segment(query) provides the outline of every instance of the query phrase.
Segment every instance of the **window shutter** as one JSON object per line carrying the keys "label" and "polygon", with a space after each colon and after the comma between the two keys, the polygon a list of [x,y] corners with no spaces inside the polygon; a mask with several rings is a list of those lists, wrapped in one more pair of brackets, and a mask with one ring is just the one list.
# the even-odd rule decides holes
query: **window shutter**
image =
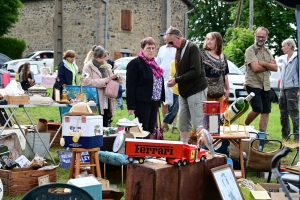
{"label": "window shutter", "polygon": [[129,32],[132,28],[132,12],[129,10],[122,10],[121,13],[121,26],[122,30],[129,30]]}
{"label": "window shutter", "polygon": [[121,56],[121,52],[114,52],[114,60],[116,60],[120,58]]}

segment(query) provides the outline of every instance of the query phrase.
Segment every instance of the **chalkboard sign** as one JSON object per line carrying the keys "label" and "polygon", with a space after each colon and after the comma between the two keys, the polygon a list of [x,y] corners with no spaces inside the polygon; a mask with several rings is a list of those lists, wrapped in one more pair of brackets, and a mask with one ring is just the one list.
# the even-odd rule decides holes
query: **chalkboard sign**
{"label": "chalkboard sign", "polygon": [[[66,168],[70,167],[72,156],[72,152],[67,150],[63,151],[59,151],[58,154],[58,155],[60,162],[60,166],[64,168]],[[87,152],[82,152],[81,155],[81,162],[88,163],[90,162],[89,153]]]}

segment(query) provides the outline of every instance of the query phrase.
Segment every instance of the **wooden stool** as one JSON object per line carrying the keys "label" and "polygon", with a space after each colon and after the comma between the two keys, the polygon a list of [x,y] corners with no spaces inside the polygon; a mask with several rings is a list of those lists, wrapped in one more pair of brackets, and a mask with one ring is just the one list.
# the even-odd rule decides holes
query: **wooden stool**
{"label": "wooden stool", "polygon": [[[71,162],[69,175],[69,179],[74,178],[78,176],[80,171],[80,167],[85,167],[89,166],[91,171],[91,174],[94,174],[96,178],[101,178],[100,163],[99,164],[98,150],[99,152],[100,148],[70,148],[72,152],[72,158]],[[88,152],[90,157],[90,163],[80,163],[81,155],[82,152]],[[74,167],[75,169],[75,175],[74,172]],[[75,159],[76,161],[76,166],[75,163]]]}

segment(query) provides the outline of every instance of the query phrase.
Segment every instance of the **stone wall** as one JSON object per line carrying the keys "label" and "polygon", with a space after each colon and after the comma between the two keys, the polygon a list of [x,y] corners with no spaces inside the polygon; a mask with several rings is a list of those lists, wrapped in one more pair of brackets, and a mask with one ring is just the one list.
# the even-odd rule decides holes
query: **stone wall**
{"label": "stone wall", "polygon": [[[134,53],[138,53],[140,48],[139,43],[142,38],[150,36],[156,40],[157,44],[157,50],[164,43],[159,34],[165,31],[165,21],[166,17],[171,17],[171,25],[176,27],[184,32],[184,14],[188,9],[186,4],[180,0],[171,0],[171,16],[167,16],[163,11],[164,0],[107,0],[108,4],[108,28],[107,49],[113,59],[114,52],[128,51]],[[83,68],[83,62],[87,53],[95,43],[96,44],[104,46],[105,42],[104,38],[105,34],[105,3],[101,0],[63,0],[63,4],[64,50],[72,49],[76,51],[77,55],[76,59],[80,68]],[[27,54],[32,51],[41,50],[53,50],[54,43],[53,23],[55,0],[38,0],[36,1],[24,1],[19,21],[7,36],[24,39],[27,45],[24,54]],[[132,10],[132,31],[125,31],[121,29],[121,10]]]}

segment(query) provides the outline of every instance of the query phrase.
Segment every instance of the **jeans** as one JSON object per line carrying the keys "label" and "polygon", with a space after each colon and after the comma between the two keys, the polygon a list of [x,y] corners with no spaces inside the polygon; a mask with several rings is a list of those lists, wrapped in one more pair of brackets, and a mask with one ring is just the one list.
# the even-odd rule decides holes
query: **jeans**
{"label": "jeans", "polygon": [[116,98],[117,103],[118,102],[115,106],[115,109],[120,108],[121,108],[122,111],[124,108],[123,104],[124,104],[122,96],[121,98]]}
{"label": "jeans", "polygon": [[179,109],[178,97],[179,96],[173,93],[173,105],[169,106],[168,107],[168,112],[165,116],[163,120],[164,123],[168,124],[172,124],[172,123],[174,120],[177,114]]}
{"label": "jeans", "polygon": [[290,133],[290,126],[289,117],[291,118],[293,126],[293,133],[297,135],[295,135],[295,139],[299,139],[299,116],[298,101],[297,96],[298,88],[292,88],[290,89],[280,90],[279,99],[280,119],[282,127],[282,136],[285,140]]}

